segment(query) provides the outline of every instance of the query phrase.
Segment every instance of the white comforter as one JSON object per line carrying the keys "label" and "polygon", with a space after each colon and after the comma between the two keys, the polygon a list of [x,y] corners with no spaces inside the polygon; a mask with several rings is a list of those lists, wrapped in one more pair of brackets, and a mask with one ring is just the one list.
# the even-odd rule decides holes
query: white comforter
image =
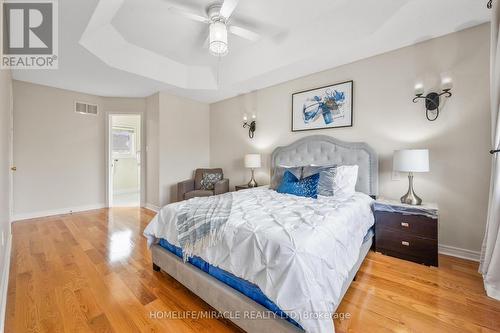
{"label": "white comforter", "polygon": [[[283,194],[266,188],[255,189],[233,192],[233,205],[224,236],[218,244],[205,250],[201,255],[204,260],[241,278],[256,284],[264,294],[295,320],[308,332],[334,332],[334,327],[331,315],[338,305],[342,286],[352,268],[357,261],[364,236],[374,222],[371,206],[372,199],[365,194],[357,193],[347,198],[323,197],[312,199]],[[163,238],[172,244],[178,246],[176,223],[177,210],[183,202],[165,205],[146,228],[144,234],[151,243],[157,238]]]}

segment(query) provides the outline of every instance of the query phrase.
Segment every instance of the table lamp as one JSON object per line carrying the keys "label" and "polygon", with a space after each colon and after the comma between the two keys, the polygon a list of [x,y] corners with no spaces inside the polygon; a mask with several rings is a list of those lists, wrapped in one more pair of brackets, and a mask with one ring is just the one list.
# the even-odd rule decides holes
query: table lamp
{"label": "table lamp", "polygon": [[257,187],[258,185],[254,177],[254,169],[262,167],[261,166],[261,155],[259,154],[246,154],[244,158],[244,163],[246,168],[250,168],[251,170],[251,179],[248,183],[248,187]]}
{"label": "table lamp", "polygon": [[413,187],[413,172],[429,172],[429,151],[426,149],[405,149],[395,151],[393,157],[393,171],[408,172],[409,184],[408,192],[400,198],[402,203],[412,205],[421,205],[422,199],[415,194]]}

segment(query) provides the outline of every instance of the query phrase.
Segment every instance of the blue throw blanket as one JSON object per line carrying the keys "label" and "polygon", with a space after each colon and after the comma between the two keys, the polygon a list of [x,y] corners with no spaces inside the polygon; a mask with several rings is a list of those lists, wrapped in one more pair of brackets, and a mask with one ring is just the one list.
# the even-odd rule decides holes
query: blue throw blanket
{"label": "blue throw blanket", "polygon": [[199,197],[190,199],[183,205],[179,209],[177,222],[178,240],[183,253],[183,258],[185,262],[194,255],[198,255],[206,248],[215,245],[222,237],[224,233],[227,221],[230,215],[232,203],[232,193],[225,193],[225,194],[207,197]]}

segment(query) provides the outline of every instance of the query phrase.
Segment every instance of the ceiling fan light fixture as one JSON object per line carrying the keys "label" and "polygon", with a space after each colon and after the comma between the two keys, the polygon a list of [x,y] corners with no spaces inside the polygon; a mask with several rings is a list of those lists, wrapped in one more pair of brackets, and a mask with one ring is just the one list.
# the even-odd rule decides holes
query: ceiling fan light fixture
{"label": "ceiling fan light fixture", "polygon": [[216,21],[209,24],[209,49],[211,54],[215,56],[223,56],[227,55],[228,51],[228,47],[227,28],[226,24],[220,21]]}

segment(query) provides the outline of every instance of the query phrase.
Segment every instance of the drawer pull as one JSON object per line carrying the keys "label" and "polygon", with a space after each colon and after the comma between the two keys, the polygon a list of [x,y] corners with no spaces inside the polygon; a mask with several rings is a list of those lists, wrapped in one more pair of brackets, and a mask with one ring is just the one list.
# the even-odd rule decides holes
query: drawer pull
{"label": "drawer pull", "polygon": [[400,243],[404,246],[408,246],[411,244],[407,241],[403,241]]}
{"label": "drawer pull", "polygon": [[401,222],[401,226],[407,228],[409,228],[409,223],[405,222]]}

